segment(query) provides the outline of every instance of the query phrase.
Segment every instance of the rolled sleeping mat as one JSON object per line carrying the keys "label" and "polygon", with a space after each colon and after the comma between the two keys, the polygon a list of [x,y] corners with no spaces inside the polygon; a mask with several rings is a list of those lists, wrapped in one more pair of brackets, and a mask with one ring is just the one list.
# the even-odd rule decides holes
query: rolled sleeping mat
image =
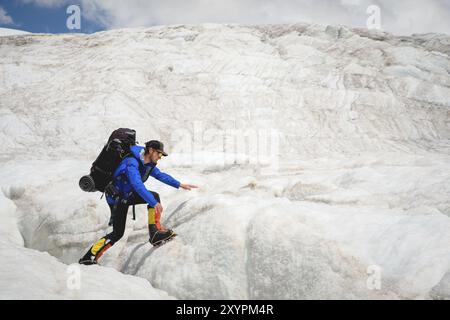
{"label": "rolled sleeping mat", "polygon": [[81,177],[79,181],[79,185],[82,190],[86,192],[92,192],[96,191],[94,179],[89,175],[84,175],[86,176]]}

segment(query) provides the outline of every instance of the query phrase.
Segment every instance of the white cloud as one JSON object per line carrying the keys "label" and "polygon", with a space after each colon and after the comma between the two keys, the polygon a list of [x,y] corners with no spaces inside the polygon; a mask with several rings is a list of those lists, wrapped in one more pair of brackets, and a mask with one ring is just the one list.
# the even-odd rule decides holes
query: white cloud
{"label": "white cloud", "polygon": [[[376,5],[380,7],[382,29],[397,34],[425,33],[430,32],[441,32],[450,34],[450,2],[446,0],[399,0],[395,1],[385,0],[272,0],[162,0],[81,0],[83,18],[93,21],[109,29],[125,27],[148,26],[166,24],[193,24],[209,22],[216,23],[239,23],[248,24],[308,22],[324,24],[338,24],[356,27],[366,27],[366,21],[369,17],[365,10],[371,5]],[[68,0],[20,0],[26,3],[33,3],[45,7],[68,5],[72,2]]]}
{"label": "white cloud", "polygon": [[13,20],[8,14],[4,8],[0,6],[0,24],[7,25],[14,25],[14,21]]}

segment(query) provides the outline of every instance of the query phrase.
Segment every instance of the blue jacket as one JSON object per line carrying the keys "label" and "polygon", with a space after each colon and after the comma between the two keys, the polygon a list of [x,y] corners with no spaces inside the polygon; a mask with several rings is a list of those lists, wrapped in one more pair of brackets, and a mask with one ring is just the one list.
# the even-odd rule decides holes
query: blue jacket
{"label": "blue jacket", "polygon": [[[149,175],[166,184],[179,189],[180,182],[169,175],[160,171],[153,163],[144,164],[143,159],[144,147],[140,146],[132,146],[131,151],[135,157],[130,156],[123,159],[113,174],[113,182],[115,186],[119,191],[122,199],[129,199],[132,193],[136,193],[153,208],[158,203],[152,194],[152,193],[147,190],[144,183],[148,178]],[[110,195],[106,195],[107,203],[112,205],[116,202]]]}

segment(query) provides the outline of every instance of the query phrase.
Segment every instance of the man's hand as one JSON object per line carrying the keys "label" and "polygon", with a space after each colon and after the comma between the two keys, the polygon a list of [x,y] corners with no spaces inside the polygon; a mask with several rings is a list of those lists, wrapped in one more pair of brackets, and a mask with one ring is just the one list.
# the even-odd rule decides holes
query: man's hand
{"label": "man's hand", "polygon": [[198,186],[189,184],[180,184],[180,187],[183,189],[187,190],[191,190],[193,188],[198,188]]}
{"label": "man's hand", "polygon": [[155,207],[155,212],[158,216],[159,215],[162,213],[163,209],[162,205],[158,202],[155,206],[154,209]]}

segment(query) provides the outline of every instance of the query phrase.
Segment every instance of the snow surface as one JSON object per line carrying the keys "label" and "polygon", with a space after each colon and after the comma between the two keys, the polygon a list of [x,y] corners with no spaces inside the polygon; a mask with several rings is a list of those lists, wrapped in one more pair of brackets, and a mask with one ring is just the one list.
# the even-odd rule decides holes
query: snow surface
{"label": "snow surface", "polygon": [[0,28],[0,36],[11,36],[18,35],[31,34],[28,32],[24,31],[15,29],[5,28]]}
{"label": "snow surface", "polygon": [[[303,24],[291,25],[251,26],[204,24],[117,30],[93,34],[21,35],[0,38],[0,142],[3,146],[0,158],[0,258],[0,298],[132,299],[136,298],[231,299],[450,299],[450,36],[432,34],[395,37],[390,34],[342,27]],[[191,191],[177,190],[151,179],[146,186],[162,195],[163,224],[180,234],[175,240],[156,250],[148,245],[145,206],[138,206],[136,222],[129,217],[124,237],[102,257],[101,266],[81,267],[81,290],[67,288],[68,270],[96,239],[108,232],[109,209],[99,193],[89,194],[78,189],[78,178],[85,174],[111,131],[119,127],[135,127],[140,143],[156,138],[166,143],[170,156],[161,160],[159,167],[185,183],[199,184],[200,189]],[[275,131],[278,142],[257,154],[224,145],[225,135],[234,130],[238,135]],[[380,287],[372,287],[373,270],[379,270]],[[243,139],[249,149],[256,145]]]}

